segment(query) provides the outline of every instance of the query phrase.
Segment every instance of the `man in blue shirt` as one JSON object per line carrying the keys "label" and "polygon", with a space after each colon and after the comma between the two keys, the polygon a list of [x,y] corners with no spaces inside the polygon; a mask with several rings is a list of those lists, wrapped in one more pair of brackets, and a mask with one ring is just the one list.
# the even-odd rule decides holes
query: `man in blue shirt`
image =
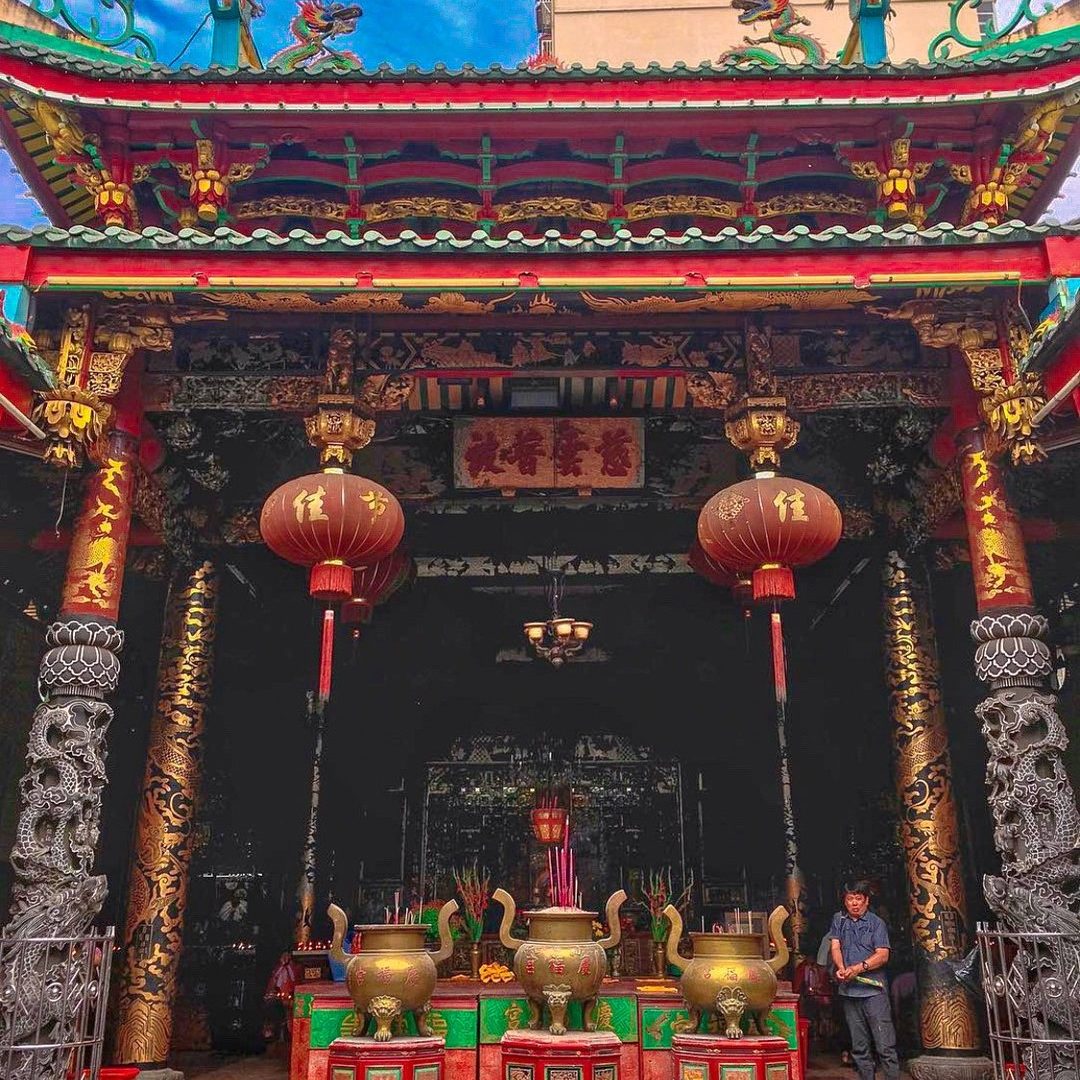
{"label": "man in blue shirt", "polygon": [[874,1050],[881,1063],[885,1080],[898,1080],[899,1074],[896,1040],[884,970],[889,961],[890,949],[888,929],[883,920],[868,910],[872,888],[863,880],[845,886],[843,898],[844,911],[835,914],[829,932],[831,957],[839,984],[839,993],[852,1040],[852,1054],[860,1080],[875,1080]]}

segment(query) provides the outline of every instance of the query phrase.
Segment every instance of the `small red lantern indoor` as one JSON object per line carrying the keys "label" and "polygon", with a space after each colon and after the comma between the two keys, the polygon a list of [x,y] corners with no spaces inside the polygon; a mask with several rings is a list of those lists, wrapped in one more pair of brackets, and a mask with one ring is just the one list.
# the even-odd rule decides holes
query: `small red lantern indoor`
{"label": "small red lantern indoor", "polygon": [[[267,499],[260,515],[260,532],[267,546],[276,554],[294,563],[310,567],[309,592],[312,597],[330,602],[349,600],[353,590],[353,568],[373,563],[395,551],[405,529],[401,506],[391,492],[372,480],[330,468],[322,472],[298,477],[280,486]],[[328,607],[324,616],[320,665],[319,696],[324,702],[329,696],[333,641],[333,609]]]}
{"label": "small red lantern indoor", "polygon": [[705,504],[698,519],[698,538],[704,551],[713,561],[736,571],[753,572],[753,599],[794,599],[795,591],[792,569],[812,564],[829,554],[840,539],[842,524],[840,511],[828,494],[813,485],[786,477],[763,474],[721,490]]}
{"label": "small red lantern indoor", "polygon": [[542,845],[557,845],[562,844],[565,838],[568,818],[568,812],[566,808],[559,806],[542,806],[534,808],[531,812],[531,823],[534,836]]}
{"label": "small red lantern indoor", "polygon": [[[400,547],[384,558],[354,570],[352,592],[342,609],[342,623],[355,627],[370,622],[374,608],[387,600],[415,574],[415,565],[410,555]],[[359,637],[359,629],[353,629],[353,637]]]}

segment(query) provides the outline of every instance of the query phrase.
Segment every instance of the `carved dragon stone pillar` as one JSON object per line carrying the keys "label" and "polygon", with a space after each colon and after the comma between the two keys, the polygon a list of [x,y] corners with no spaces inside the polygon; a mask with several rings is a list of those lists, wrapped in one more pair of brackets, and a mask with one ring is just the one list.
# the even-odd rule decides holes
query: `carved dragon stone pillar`
{"label": "carved dragon stone pillar", "polygon": [[[1014,1015],[1025,1019],[1032,1037],[1072,1040],[1080,1028],[1080,996],[1076,987],[1080,965],[1080,815],[1063,757],[1069,739],[1046,681],[1052,667],[1047,619],[1036,611],[1020,523],[1010,504],[1001,469],[988,452],[980,430],[971,430],[959,438],[961,474],[978,616],[971,624],[977,676],[990,687],[990,694],[976,709],[988,749],[987,782],[995,842],[1002,864],[1001,876],[984,876],[986,901],[1008,929],[1024,933],[1045,932],[1077,935],[1069,939],[1041,939],[1038,965],[1026,965],[1021,956],[1009,965],[1007,985],[985,987],[987,993],[1007,995]],[[1074,1044],[1044,1044],[1034,1053],[1037,1076],[1067,1077],[1080,1073]]]}
{"label": "carved dragon stone pillar", "polygon": [[1002,876],[985,878],[987,899],[998,914],[1015,929],[1052,929],[1051,923],[1062,920],[1080,929],[1080,815],[1062,756],[1067,744],[1065,728],[1057,714],[1057,698],[1045,688],[1052,664],[1047,644],[1048,620],[1036,612],[1020,523],[1011,507],[999,464],[991,459],[977,431],[965,434],[961,444],[961,473],[978,614],[970,629],[976,645],[975,663],[978,677],[990,686],[991,694],[977,709],[989,750],[987,781],[995,828],[995,843],[1002,860]]}
{"label": "carved dragon stone pillar", "polygon": [[150,728],[145,774],[133,853],[123,945],[124,961],[118,1011],[116,1057],[119,1063],[162,1068],[169,1052],[178,967],[182,948],[194,819],[201,773],[203,719],[211,687],[218,581],[215,566],[207,560],[191,570],[178,570],[170,583],[158,672],[157,704]]}
{"label": "carved dragon stone pillar", "polygon": [[967,906],[959,846],[957,818],[947,733],[941,697],[938,659],[926,593],[908,565],[896,551],[887,554],[884,571],[886,677],[890,695],[895,755],[896,783],[902,806],[901,837],[905,852],[915,965],[919,994],[919,1032],[924,1054],[906,1064],[914,1080],[979,1080],[992,1074],[992,1062],[979,1055],[979,1029],[974,1000],[955,979],[951,962],[960,961],[968,947]]}
{"label": "carved dragon stone pillar", "polygon": [[[43,700],[34,713],[28,743],[27,768],[20,783],[21,805],[11,863],[15,877],[10,921],[4,931],[7,938],[74,937],[87,933],[106,895],[106,879],[92,874],[105,780],[106,734],[114,712],[105,699],[117,686],[124,635],[117,626],[134,489],[136,443],[131,437],[115,431],[103,449],[101,467],[89,476],[74,530],[58,619],[48,628],[38,683]],[[66,951],[36,945],[25,948],[0,973],[0,1042],[68,1040],[75,1026],[74,1016],[88,989],[81,982],[85,966]],[[41,1051],[15,1064],[10,1079],[66,1076],[66,1053]]]}

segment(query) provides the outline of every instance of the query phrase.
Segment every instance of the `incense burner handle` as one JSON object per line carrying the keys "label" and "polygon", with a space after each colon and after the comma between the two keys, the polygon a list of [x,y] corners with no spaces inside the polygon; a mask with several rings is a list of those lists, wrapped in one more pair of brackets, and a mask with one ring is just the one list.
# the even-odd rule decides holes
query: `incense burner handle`
{"label": "incense burner handle", "polygon": [[622,905],[627,899],[627,893],[621,889],[611,895],[606,905],[605,914],[610,934],[597,943],[605,950],[616,947],[621,939],[621,926],[618,915]]}
{"label": "incense burner handle", "polygon": [[684,926],[681,914],[674,905],[668,903],[663,912],[671,925],[666,944],[666,959],[681,975],[689,961],[679,953],[679,945]]}
{"label": "incense burner handle", "polygon": [[770,916],[768,924],[770,938],[777,951],[775,956],[767,961],[772,970],[777,973],[787,964],[790,956],[788,944],[782,928],[784,923],[789,916],[788,910],[782,906],[777,906]]}
{"label": "incense burner handle", "polygon": [[439,949],[432,954],[432,960],[437,964],[449,958],[453,951],[454,942],[450,927],[450,918],[458,911],[459,907],[456,899],[451,899],[441,907],[438,917]]}
{"label": "incense burner handle", "polygon": [[328,911],[334,930],[330,951],[330,958],[339,964],[347,965],[351,958],[343,949],[344,936],[347,928],[347,918],[345,912],[335,904],[330,904]]}
{"label": "incense burner handle", "polygon": [[502,945],[514,954],[524,939],[515,938],[510,931],[516,915],[516,903],[511,895],[505,889],[497,888],[492,895],[492,899],[500,903],[504,909],[504,914],[499,929],[499,935]]}

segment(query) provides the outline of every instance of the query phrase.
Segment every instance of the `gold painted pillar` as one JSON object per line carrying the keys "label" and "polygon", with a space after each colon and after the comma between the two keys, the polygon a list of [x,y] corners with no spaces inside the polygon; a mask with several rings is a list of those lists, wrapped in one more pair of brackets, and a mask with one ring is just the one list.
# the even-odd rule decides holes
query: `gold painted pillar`
{"label": "gold painted pillar", "polygon": [[118,1008],[116,1059],[120,1064],[163,1065],[168,1054],[172,1030],[172,1015],[182,943],[195,815],[200,783],[203,721],[211,684],[218,584],[215,566],[207,560],[191,570],[177,570],[170,584],[158,671],[157,703],[150,730],[145,775],[136,832],[123,943],[123,966]]}
{"label": "gold painted pillar", "polygon": [[[897,788],[902,807],[901,837],[905,853],[915,966],[919,995],[919,1032],[924,1055],[907,1065],[915,1079],[945,1075],[989,1075],[990,1061],[970,1058],[980,1047],[975,1001],[954,978],[951,963],[962,959],[969,947],[966,900],[947,730],[942,703],[937,652],[925,586],[896,550],[887,555],[883,571],[886,675],[890,696]],[[969,1071],[978,1061],[984,1064],[984,1073]],[[968,1054],[963,1063],[948,1059]]]}

